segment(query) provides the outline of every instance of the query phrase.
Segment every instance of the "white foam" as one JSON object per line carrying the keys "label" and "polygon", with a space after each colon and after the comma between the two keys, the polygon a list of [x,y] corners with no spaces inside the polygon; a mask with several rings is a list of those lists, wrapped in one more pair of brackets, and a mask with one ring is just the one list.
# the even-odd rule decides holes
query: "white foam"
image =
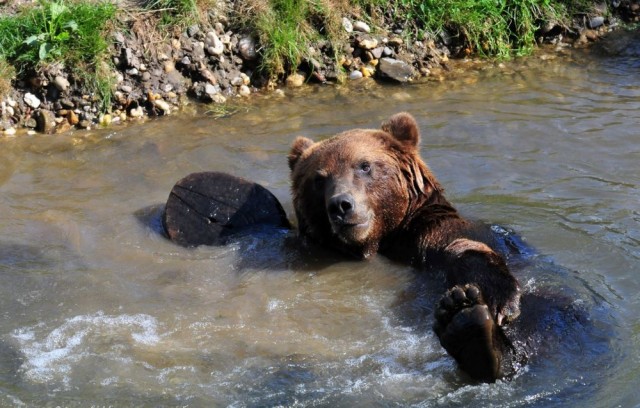
{"label": "white foam", "polygon": [[136,343],[147,346],[156,344],[161,340],[157,332],[158,324],[155,318],[146,314],[109,316],[99,311],[97,314],[76,316],[68,319],[58,327],[50,331],[42,324],[31,327],[18,329],[12,333],[12,337],[16,340],[25,359],[21,369],[25,377],[34,382],[47,382],[57,380],[61,381],[63,385],[68,385],[69,379],[68,375],[76,364],[84,358],[103,352],[99,350],[94,350],[96,339],[108,337],[114,341],[110,351],[117,352],[123,343]]}

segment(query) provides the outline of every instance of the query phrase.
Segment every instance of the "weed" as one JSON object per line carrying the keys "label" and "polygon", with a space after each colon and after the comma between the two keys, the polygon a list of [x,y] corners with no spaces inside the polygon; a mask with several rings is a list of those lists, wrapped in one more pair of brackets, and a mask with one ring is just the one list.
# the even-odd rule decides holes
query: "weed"
{"label": "weed", "polygon": [[106,53],[108,45],[103,34],[108,23],[115,17],[116,7],[109,3],[98,3],[85,0],[77,1],[53,0],[40,0],[37,5],[14,16],[0,16],[0,57],[16,67],[19,75],[29,72],[47,71],[48,66],[61,66],[67,69],[88,88],[91,93],[98,93],[105,98],[110,98],[110,91],[106,92],[106,83],[110,82],[108,75],[103,74],[99,67],[107,57]]}

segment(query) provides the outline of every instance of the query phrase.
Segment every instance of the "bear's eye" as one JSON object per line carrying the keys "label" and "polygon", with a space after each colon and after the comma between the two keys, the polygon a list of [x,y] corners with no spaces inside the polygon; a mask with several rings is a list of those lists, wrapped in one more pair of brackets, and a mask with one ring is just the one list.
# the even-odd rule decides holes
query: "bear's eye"
{"label": "bear's eye", "polygon": [[365,161],[360,164],[360,169],[363,173],[368,174],[372,173],[371,172],[371,166],[369,162]]}

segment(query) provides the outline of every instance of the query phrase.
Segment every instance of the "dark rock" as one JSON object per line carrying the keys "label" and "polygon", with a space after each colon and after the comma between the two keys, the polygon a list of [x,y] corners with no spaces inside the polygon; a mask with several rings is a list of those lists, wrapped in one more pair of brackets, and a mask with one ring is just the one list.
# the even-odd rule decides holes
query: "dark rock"
{"label": "dark rock", "polygon": [[246,61],[252,61],[256,60],[257,56],[255,44],[255,40],[250,36],[246,36],[239,39],[237,46],[239,52],[242,58]]}
{"label": "dark rock", "polygon": [[199,33],[200,29],[198,25],[193,25],[187,28],[187,34],[189,37],[193,37]]}
{"label": "dark rock", "polygon": [[41,109],[36,111],[34,115],[36,120],[36,130],[40,132],[47,133],[51,133],[56,125],[55,118],[55,114],[48,110]]}
{"label": "dark rock", "polygon": [[402,61],[390,58],[383,58],[379,60],[378,71],[382,78],[389,79],[399,82],[407,82],[411,80],[414,75],[414,71],[412,67],[408,64]]}
{"label": "dark rock", "polygon": [[69,99],[65,98],[60,100],[60,104],[65,108],[70,109],[74,108],[75,106],[74,102]]}
{"label": "dark rock", "polygon": [[163,224],[168,237],[177,244],[188,247],[203,245],[222,245],[233,235],[265,227],[280,228],[291,228],[285,213],[276,197],[262,186],[241,178],[218,172],[192,173],[175,184],[168,198],[163,216]]}

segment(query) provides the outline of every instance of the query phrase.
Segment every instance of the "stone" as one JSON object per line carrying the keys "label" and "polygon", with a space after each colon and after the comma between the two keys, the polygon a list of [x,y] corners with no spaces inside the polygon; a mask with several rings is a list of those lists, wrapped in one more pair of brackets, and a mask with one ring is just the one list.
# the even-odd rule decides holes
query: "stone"
{"label": "stone", "polygon": [[358,21],[353,24],[353,30],[356,31],[367,33],[368,33],[371,31],[369,25],[362,21]]}
{"label": "stone", "polygon": [[239,76],[235,77],[231,80],[231,85],[234,86],[240,86],[244,84],[244,80]]}
{"label": "stone", "polygon": [[131,86],[127,85],[122,85],[121,87],[120,85],[120,90],[125,93],[131,93],[133,89]]}
{"label": "stone", "polygon": [[373,49],[372,48],[371,53],[374,59],[380,59],[382,56],[384,52],[385,47],[377,47]]}
{"label": "stone", "polygon": [[187,28],[187,34],[189,37],[193,37],[199,33],[200,29],[198,25],[193,25]]}
{"label": "stone", "polygon": [[41,109],[35,112],[35,118],[37,123],[36,128],[37,131],[45,133],[52,133],[52,132],[56,125],[55,118],[55,114],[49,110]]}
{"label": "stone", "polygon": [[242,78],[244,86],[245,85],[249,85],[250,83],[250,78],[247,74],[243,73],[240,73],[240,77]]}
{"label": "stone", "polygon": [[401,82],[409,82],[412,78],[414,74],[413,68],[408,64],[402,61],[390,58],[383,58],[379,60],[378,70],[382,78],[390,79],[394,81]]}
{"label": "stone", "polygon": [[170,240],[179,245],[186,247],[192,247],[202,245],[224,245],[234,234],[250,232],[254,228],[261,229],[265,228],[290,229],[290,224],[280,203],[272,193],[260,185],[241,178],[218,172],[192,173],[176,183],[167,200],[162,218],[162,224]]}
{"label": "stone", "polygon": [[216,103],[217,104],[222,104],[226,103],[226,98],[222,95],[218,93],[217,94],[211,95],[212,102]]}
{"label": "stone", "polygon": [[133,118],[139,118],[143,116],[144,115],[144,111],[142,107],[140,106],[133,108],[129,111],[129,116]]}
{"label": "stone", "polygon": [[240,96],[244,96],[245,97],[250,95],[251,93],[251,92],[250,88],[246,85],[241,85],[238,92]]}
{"label": "stone", "polygon": [[248,61],[253,61],[257,59],[256,47],[255,40],[250,36],[245,36],[240,38],[237,45],[237,48],[243,60]]}
{"label": "stone", "polygon": [[392,48],[388,47],[384,47],[383,50],[383,54],[385,57],[389,57],[394,55],[394,50]]}
{"label": "stone", "polygon": [[53,81],[53,84],[59,91],[64,92],[67,90],[70,84],[68,80],[64,77],[60,76],[56,76]]}
{"label": "stone", "polygon": [[208,95],[214,95],[220,92],[220,88],[218,85],[214,85],[207,83],[205,86],[205,93]]}
{"label": "stone", "polygon": [[286,85],[289,87],[300,87],[304,84],[305,80],[305,76],[299,73],[293,73],[286,78]]}
{"label": "stone", "polygon": [[377,47],[378,45],[378,41],[374,38],[366,37],[362,37],[364,38],[359,39],[357,44],[359,48],[366,50],[371,50]]}
{"label": "stone", "polygon": [[352,71],[349,76],[349,79],[353,80],[358,79],[359,79],[363,78],[363,74],[361,71],[355,70],[357,71]]}
{"label": "stone", "polygon": [[9,127],[3,131],[4,135],[9,136],[14,136],[16,133],[16,129],[13,127]]}
{"label": "stone", "polygon": [[30,107],[34,109],[36,109],[40,106],[41,102],[36,96],[30,93],[26,93],[23,99],[26,104]]}
{"label": "stone", "polygon": [[153,101],[153,105],[157,108],[161,110],[164,115],[169,115],[171,110],[169,103],[161,99],[156,99]]}
{"label": "stone", "polygon": [[78,128],[83,129],[90,129],[92,121],[85,119],[80,121],[79,121],[78,125],[77,123]]}
{"label": "stone", "polygon": [[346,17],[343,17],[342,20],[342,26],[347,33],[351,33],[353,30],[353,25],[350,20]]}
{"label": "stone", "polygon": [[76,113],[72,111],[68,111],[67,115],[67,121],[68,121],[70,125],[74,126],[78,124],[79,120],[79,119]]}
{"label": "stone", "polygon": [[600,16],[598,16],[589,19],[589,26],[592,30],[593,29],[597,28],[603,25],[605,20],[604,17]]}
{"label": "stone", "polygon": [[221,55],[224,51],[224,44],[219,38],[215,31],[211,31],[207,33],[205,39],[205,43],[207,52],[211,55],[215,55],[217,56]]}

